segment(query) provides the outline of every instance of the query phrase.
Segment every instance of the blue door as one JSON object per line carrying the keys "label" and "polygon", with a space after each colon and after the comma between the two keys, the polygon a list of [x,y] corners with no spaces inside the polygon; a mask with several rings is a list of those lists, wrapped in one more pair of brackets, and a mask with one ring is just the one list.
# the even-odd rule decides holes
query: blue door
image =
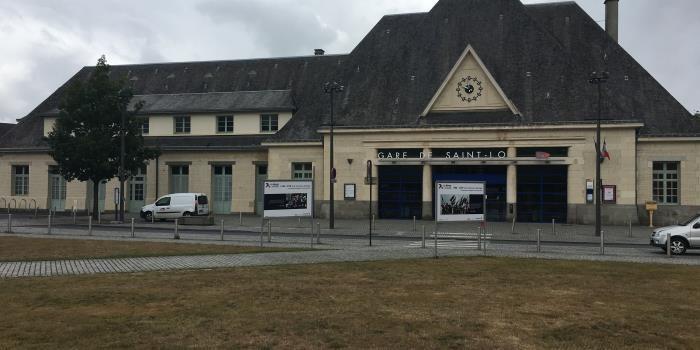
{"label": "blue door", "polygon": [[422,214],[422,166],[380,166],[378,169],[378,209],[380,218],[405,219],[410,219],[414,217],[420,218]]}
{"label": "blue door", "polygon": [[517,201],[518,205],[517,214],[518,221],[525,222],[551,222],[552,218],[559,222],[566,222],[567,218],[567,183],[568,181],[567,166],[518,166],[517,171],[518,184],[517,185]]}

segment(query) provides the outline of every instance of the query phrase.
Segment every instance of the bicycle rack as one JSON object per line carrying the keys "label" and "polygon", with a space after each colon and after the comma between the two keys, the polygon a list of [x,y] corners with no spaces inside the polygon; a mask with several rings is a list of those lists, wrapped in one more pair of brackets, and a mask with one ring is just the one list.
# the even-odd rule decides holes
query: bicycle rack
{"label": "bicycle rack", "polygon": [[[2,197],[1,199],[0,197],[0,201],[2,201],[3,205],[3,207],[7,207],[7,202],[6,198]],[[8,214],[9,212],[9,207],[8,209]]]}
{"label": "bicycle rack", "polygon": [[[27,209],[27,205],[28,203],[26,199],[24,198],[22,198],[19,203],[19,208],[27,210],[25,209]],[[23,204],[24,202],[24,206]]]}

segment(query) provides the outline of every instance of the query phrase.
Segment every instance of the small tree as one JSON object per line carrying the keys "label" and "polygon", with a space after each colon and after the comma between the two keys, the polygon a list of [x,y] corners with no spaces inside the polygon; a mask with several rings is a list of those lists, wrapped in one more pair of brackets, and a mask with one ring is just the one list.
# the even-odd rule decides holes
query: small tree
{"label": "small tree", "polygon": [[119,173],[121,120],[123,113],[126,121],[124,126],[126,151],[124,181],[145,164],[146,160],[155,158],[158,154],[158,150],[146,148],[141,133],[142,121],[134,117],[143,106],[140,102],[129,108],[133,93],[124,80],[111,80],[109,76],[110,67],[106,62],[105,56],[101,56],[86,82],[77,80],[69,86],[59,106],[60,112],[54,127],[46,139],[50,147],[50,154],[57,163],[59,172],[66,180],[93,181],[92,213],[95,218],[98,212],[99,186],[101,181],[111,179]]}

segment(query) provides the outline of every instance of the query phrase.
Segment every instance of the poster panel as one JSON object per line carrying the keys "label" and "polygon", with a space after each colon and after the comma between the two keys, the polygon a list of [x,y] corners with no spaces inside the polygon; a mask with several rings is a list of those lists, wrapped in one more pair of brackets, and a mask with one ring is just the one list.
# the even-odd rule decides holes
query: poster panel
{"label": "poster panel", "polygon": [[303,180],[299,181],[287,180],[273,181],[275,180],[264,181],[264,218],[270,218],[293,217],[311,217],[313,213],[313,181]]}
{"label": "poster panel", "polygon": [[451,181],[449,182],[436,182],[435,200],[437,212],[437,222],[485,221],[486,200],[485,193],[485,182],[463,182]]}

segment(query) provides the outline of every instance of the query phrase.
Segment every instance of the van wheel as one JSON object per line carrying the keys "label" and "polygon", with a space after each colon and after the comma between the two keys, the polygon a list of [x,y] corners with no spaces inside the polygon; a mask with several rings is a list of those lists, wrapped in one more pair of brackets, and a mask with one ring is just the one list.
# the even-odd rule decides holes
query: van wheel
{"label": "van wheel", "polygon": [[189,212],[184,212],[183,215],[185,217],[193,215]]}
{"label": "van wheel", "polygon": [[684,240],[679,238],[672,238],[671,241],[671,253],[675,255],[681,255],[685,253],[686,251],[686,244]]}
{"label": "van wheel", "polygon": [[152,221],[153,214],[151,214],[153,213],[149,211],[144,213],[144,220],[149,222]]}

